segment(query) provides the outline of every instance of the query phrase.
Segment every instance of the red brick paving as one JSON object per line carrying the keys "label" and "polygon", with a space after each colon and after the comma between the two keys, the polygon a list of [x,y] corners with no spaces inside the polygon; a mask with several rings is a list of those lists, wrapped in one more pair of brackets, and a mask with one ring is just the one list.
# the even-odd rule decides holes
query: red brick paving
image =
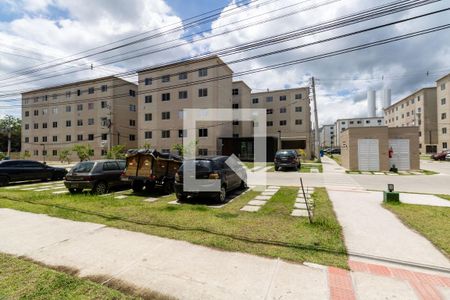
{"label": "red brick paving", "polygon": [[349,271],[333,267],[328,267],[328,279],[330,291],[330,300],[356,300],[355,294],[353,288],[352,279]]}

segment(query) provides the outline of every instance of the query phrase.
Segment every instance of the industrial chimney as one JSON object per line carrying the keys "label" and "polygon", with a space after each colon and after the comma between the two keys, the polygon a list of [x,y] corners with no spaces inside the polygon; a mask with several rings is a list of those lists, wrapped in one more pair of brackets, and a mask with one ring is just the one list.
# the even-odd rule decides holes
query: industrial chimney
{"label": "industrial chimney", "polygon": [[383,107],[382,108],[384,109],[390,106],[391,104],[391,89],[384,89],[383,103]]}
{"label": "industrial chimney", "polygon": [[376,91],[374,90],[368,90],[368,97],[367,95],[368,101],[368,117],[376,117]]}

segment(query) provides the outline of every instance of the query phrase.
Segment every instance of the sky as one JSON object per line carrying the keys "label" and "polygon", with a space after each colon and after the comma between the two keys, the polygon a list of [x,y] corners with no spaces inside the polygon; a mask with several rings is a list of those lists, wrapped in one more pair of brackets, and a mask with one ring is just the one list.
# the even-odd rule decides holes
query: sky
{"label": "sky", "polygon": [[[8,114],[20,116],[20,92],[48,86],[125,72],[217,51],[312,26],[393,1],[345,0],[103,0],[0,0],[0,116]],[[377,90],[378,111],[380,115],[383,89],[391,88],[393,103],[421,88],[435,85],[435,80],[450,72],[450,29],[425,35],[341,55],[242,76],[235,76],[234,80],[243,80],[256,92],[271,89],[295,88],[309,85],[312,75],[316,78],[317,101],[320,124],[330,124],[339,118],[362,117],[367,115],[367,90]],[[402,12],[356,24],[322,32],[315,31],[291,40],[259,48],[221,56],[236,74],[248,70],[310,57],[395,36],[446,24],[450,18],[449,11],[343,38],[321,43],[325,39],[449,7],[450,0],[443,0]],[[194,22],[192,17],[212,11],[215,16],[199,24]],[[135,41],[130,45],[100,54],[95,52]],[[91,56],[49,68],[52,64],[87,55]],[[260,56],[269,52],[283,50],[290,47],[298,48],[267,56]],[[130,75],[126,80],[137,81],[136,76]],[[259,58],[247,59],[259,54]]]}

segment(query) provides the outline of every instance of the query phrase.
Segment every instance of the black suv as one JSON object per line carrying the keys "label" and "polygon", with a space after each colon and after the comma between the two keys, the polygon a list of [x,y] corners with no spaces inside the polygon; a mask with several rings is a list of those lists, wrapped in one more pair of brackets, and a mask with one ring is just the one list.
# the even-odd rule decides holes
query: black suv
{"label": "black suv", "polygon": [[[189,197],[205,197],[212,198],[217,201],[223,203],[226,201],[226,193],[237,188],[246,188],[246,170],[241,166],[235,173],[225,162],[228,158],[228,156],[215,156],[213,157],[205,157],[197,158],[194,160],[185,160],[175,176],[175,188],[176,196],[179,201],[185,201]],[[195,164],[196,179],[213,179],[220,180],[220,191],[185,191],[183,185],[183,180],[184,168],[189,165],[194,166]],[[202,185],[205,187],[212,186],[212,183],[206,183]]]}
{"label": "black suv", "polygon": [[73,167],[66,176],[64,183],[70,193],[80,193],[85,189],[89,189],[96,194],[104,194],[114,187],[125,186],[129,187],[129,183],[121,181],[120,177],[125,168],[126,162],[123,160],[98,160],[96,161],[86,161],[80,162]]}
{"label": "black suv", "polygon": [[0,186],[8,185],[10,181],[11,182],[34,180],[59,180],[63,179],[67,172],[64,168],[55,168],[39,162],[30,160],[4,160],[0,162]]}
{"label": "black suv", "polygon": [[276,171],[280,169],[281,168],[292,168],[299,169],[301,166],[300,158],[296,150],[278,150],[275,155],[274,161],[275,169]]}

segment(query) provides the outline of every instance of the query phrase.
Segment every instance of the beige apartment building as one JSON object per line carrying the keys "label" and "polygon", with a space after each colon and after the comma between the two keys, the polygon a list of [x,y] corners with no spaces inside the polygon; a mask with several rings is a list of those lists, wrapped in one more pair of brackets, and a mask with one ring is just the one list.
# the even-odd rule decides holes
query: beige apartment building
{"label": "beige apartment building", "polygon": [[402,127],[419,126],[419,149],[421,153],[435,153],[437,149],[438,139],[437,113],[436,96],[436,88],[432,87],[423,88],[411,94],[392,105],[384,109],[385,121],[385,125],[389,127]]}
{"label": "beige apartment building", "polygon": [[320,140],[319,138],[321,148],[328,148],[333,147],[335,146],[334,141],[335,143],[335,124],[331,124],[327,125],[323,125],[320,129],[319,133],[320,135]]}
{"label": "beige apartment building", "polygon": [[442,77],[436,81],[437,85],[436,91],[437,107],[437,125],[438,145],[437,150],[440,151],[449,149],[450,141],[450,78],[450,74],[445,75],[447,76]]}
{"label": "beige apartment building", "polygon": [[[74,145],[79,144],[90,145],[94,152],[93,158],[98,159],[104,156],[110,147],[121,144],[128,148],[135,148],[137,144],[137,85],[113,76],[100,78],[45,88],[31,91],[22,94],[22,153],[28,152],[32,159],[47,161],[58,161],[61,149],[72,149]],[[77,160],[76,155],[72,153],[72,160]]]}

